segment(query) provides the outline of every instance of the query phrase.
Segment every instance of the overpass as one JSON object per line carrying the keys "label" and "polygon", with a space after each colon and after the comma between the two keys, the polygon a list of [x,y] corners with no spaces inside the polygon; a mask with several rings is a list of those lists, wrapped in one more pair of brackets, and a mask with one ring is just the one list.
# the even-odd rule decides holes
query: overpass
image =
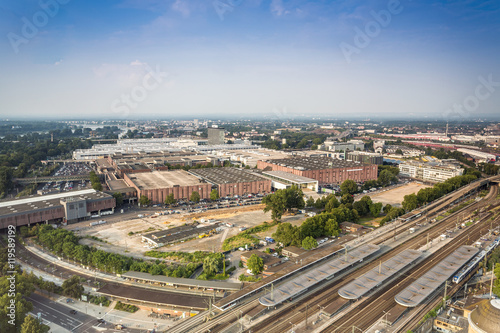
{"label": "overpass", "polygon": [[39,177],[23,178],[14,178],[13,180],[15,183],[24,185],[31,184],[44,183],[62,181],[71,181],[90,180],[90,175],[88,174],[84,174],[82,175],[78,175],[56,176]]}

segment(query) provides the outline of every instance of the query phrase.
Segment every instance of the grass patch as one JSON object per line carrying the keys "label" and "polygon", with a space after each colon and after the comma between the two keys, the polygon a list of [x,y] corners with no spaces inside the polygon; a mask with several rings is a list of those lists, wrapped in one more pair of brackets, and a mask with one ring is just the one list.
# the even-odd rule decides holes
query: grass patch
{"label": "grass patch", "polygon": [[210,252],[200,251],[196,251],[192,253],[184,252],[162,252],[154,250],[144,252],[144,255],[151,257],[157,258],[161,258],[175,260],[183,262],[189,262],[202,263],[205,258],[214,254]]}
{"label": "grass patch", "polygon": [[121,303],[122,302],[118,301],[114,308],[114,309],[131,313],[133,313],[139,310],[139,308],[134,305]]}
{"label": "grass patch", "polygon": [[245,247],[245,245],[251,246],[254,244],[256,244],[260,241],[256,237],[251,235],[247,233],[242,233],[235,236],[228,238],[223,242],[222,249],[223,251],[227,251],[241,247]]}
{"label": "grass patch", "polygon": [[157,228],[150,227],[147,229],[142,231],[138,231],[136,232],[130,231],[128,234],[128,236],[131,236],[135,234],[140,234],[149,232],[157,230],[155,229]]}

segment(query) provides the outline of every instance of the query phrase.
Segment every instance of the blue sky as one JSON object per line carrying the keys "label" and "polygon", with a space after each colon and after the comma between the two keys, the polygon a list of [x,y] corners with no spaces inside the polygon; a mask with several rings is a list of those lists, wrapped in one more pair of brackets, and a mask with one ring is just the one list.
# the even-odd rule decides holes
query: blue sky
{"label": "blue sky", "polygon": [[235,117],[262,116],[279,119],[301,115],[319,115],[333,118],[354,117],[425,117],[454,120],[472,119],[500,115],[500,1],[349,1],[169,0],[124,0],[120,1],[64,0],[16,1],[0,0],[0,115],[4,118],[27,117],[62,117],[66,118],[99,117],[134,119],[149,116],[159,118],[228,115]]}

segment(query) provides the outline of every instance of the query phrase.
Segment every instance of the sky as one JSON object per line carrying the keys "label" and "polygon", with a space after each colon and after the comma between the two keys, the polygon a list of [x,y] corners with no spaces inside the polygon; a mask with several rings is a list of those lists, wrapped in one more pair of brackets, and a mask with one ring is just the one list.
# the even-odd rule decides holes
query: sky
{"label": "sky", "polygon": [[455,121],[500,116],[500,2],[496,0],[387,1],[209,0],[39,0],[0,0],[0,118],[5,119],[57,118],[68,119],[95,118],[122,119],[212,117],[287,119],[302,116],[337,118],[355,117],[370,119],[422,118]]}

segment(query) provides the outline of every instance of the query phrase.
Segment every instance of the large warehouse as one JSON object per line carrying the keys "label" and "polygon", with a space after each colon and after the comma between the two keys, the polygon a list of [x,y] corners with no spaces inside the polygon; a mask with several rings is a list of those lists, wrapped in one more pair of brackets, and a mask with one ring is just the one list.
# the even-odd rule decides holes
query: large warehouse
{"label": "large warehouse", "polygon": [[242,196],[250,194],[265,193],[271,192],[271,180],[263,177],[253,172],[242,169],[234,168],[208,168],[204,169],[199,169],[191,170],[190,173],[216,186],[220,197],[231,196]]}
{"label": "large warehouse", "polygon": [[74,191],[54,194],[32,196],[24,198],[9,200],[0,202],[0,229],[6,228],[9,225],[22,226],[42,222],[62,222],[66,220],[69,223],[83,220],[95,214],[99,214],[104,211],[114,211],[115,203],[115,199],[110,195],[90,189]]}
{"label": "large warehouse", "polygon": [[128,174],[124,174],[124,179],[127,184],[137,190],[138,197],[143,195],[149,198],[153,204],[164,203],[166,198],[169,194],[173,193],[176,200],[181,199],[189,199],[193,191],[197,191],[202,199],[208,199],[210,195],[212,184],[203,182],[198,178],[183,170],[176,170],[174,171],[155,171],[143,173]]}
{"label": "large warehouse", "polygon": [[339,184],[348,179],[360,182],[377,179],[377,165],[368,164],[364,164],[357,162],[334,159],[326,157],[296,157],[285,159],[277,159],[258,161],[257,167],[265,171],[282,171],[318,180],[319,184]]}

